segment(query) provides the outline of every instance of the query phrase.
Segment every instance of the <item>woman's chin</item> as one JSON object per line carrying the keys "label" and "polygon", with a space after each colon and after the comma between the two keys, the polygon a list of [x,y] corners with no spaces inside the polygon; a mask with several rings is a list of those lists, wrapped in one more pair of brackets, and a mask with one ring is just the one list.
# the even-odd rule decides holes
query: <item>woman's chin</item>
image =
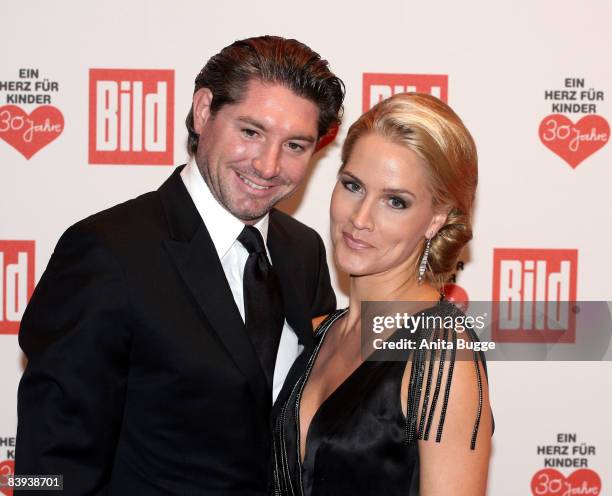
{"label": "woman's chin", "polygon": [[336,265],[339,270],[351,276],[361,276],[368,275],[372,273],[372,269],[371,264],[361,259],[355,260],[355,257],[340,257],[336,256]]}

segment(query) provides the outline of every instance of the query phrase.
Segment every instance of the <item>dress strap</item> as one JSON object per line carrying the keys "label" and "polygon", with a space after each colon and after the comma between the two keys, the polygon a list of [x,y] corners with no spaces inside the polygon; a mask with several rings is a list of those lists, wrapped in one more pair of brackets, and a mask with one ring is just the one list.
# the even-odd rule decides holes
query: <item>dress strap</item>
{"label": "dress strap", "polygon": [[315,340],[319,339],[321,336],[327,329],[336,319],[338,317],[342,314],[346,312],[348,308],[338,309],[334,311],[329,314],[319,323],[318,327],[314,330],[314,334]]}
{"label": "dress strap", "polygon": [[[407,444],[420,440],[429,440],[434,422],[434,416],[438,407],[440,412],[435,438],[436,443],[441,441],[449,402],[455,364],[457,357],[457,331],[453,329],[440,329],[430,330],[419,328],[415,334],[417,343],[421,343],[423,339],[433,343],[442,343],[441,347],[424,348],[418,345],[412,356],[412,366],[408,383],[406,422],[405,427]],[[486,365],[482,351],[470,350],[471,360],[474,365],[478,396],[478,405],[469,448],[474,450],[482,413],[483,399],[483,386],[480,368],[481,363],[486,373]],[[463,337],[475,342],[479,340],[475,332],[466,326]],[[443,302],[444,307],[453,307],[447,316],[458,316],[462,314],[451,302]],[[462,355],[462,359],[467,359],[467,353]],[[436,370],[435,363],[439,363]]]}

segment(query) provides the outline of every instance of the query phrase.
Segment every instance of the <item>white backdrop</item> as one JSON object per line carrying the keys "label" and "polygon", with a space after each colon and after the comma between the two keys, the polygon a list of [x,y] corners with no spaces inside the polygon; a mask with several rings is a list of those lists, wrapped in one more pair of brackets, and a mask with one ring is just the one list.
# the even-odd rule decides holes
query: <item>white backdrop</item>
{"label": "white backdrop", "polygon": [[[441,91],[472,132],[479,148],[479,181],[474,238],[456,280],[471,300],[490,300],[498,289],[504,264],[494,259],[495,249],[501,259],[519,261],[527,271],[530,261],[547,261],[548,274],[562,269],[553,249],[576,255],[568,266],[576,281],[564,280],[581,300],[611,300],[609,258],[611,209],[609,199],[612,170],[608,120],[612,115],[612,70],[607,53],[611,44],[612,5],[598,1],[486,2],[418,2],[395,0],[359,4],[316,0],[301,4],[282,2],[131,1],[110,0],[105,2],[25,1],[3,5],[3,26],[0,33],[0,291],[8,298],[0,299],[0,470],[11,466],[16,428],[16,388],[24,366],[15,331],[20,311],[19,289],[29,276],[38,281],[63,229],[83,217],[157,187],[170,175],[173,166],[145,164],[129,166],[130,149],[120,164],[91,164],[90,69],[171,70],[174,91],[166,87],[168,134],[174,141],[164,144],[170,164],[186,162],[184,119],[189,107],[195,76],[209,57],[234,40],[260,34],[276,34],[301,40],[323,55],[346,84],[345,121],[336,140],[318,155],[307,183],[283,208],[320,232],[329,250],[328,205],[339,162],[339,145],[350,124],[363,112],[364,74],[373,74],[374,86],[364,88],[375,96],[386,85],[418,85],[425,75],[441,76],[447,87],[430,91]],[[495,362],[490,364],[491,399],[496,423],[489,495],[564,495],[543,483],[547,473],[533,477],[549,463],[579,464],[556,469],[572,488],[593,487],[591,494],[611,494],[612,476],[612,399],[612,365],[608,362]],[[346,304],[346,293],[329,259],[340,305]],[[39,128],[27,135],[28,116]],[[568,455],[552,453],[562,446],[569,446]],[[34,111],[45,104],[56,108]],[[581,464],[589,471],[574,473]]]}

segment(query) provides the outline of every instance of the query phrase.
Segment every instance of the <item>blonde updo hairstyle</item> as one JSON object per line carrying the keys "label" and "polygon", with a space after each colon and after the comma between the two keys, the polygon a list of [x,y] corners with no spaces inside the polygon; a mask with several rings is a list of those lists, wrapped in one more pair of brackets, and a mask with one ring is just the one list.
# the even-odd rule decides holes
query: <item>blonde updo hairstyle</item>
{"label": "blonde updo hairstyle", "polygon": [[[434,212],[448,212],[447,220],[431,241],[426,278],[433,283],[442,284],[445,276],[453,271],[461,250],[472,237],[472,210],[477,182],[477,154],[474,140],[460,119],[448,105],[431,95],[418,93],[404,93],[395,95],[379,103],[359,118],[350,128],[342,149],[342,168],[346,165],[357,140],[371,132],[410,149],[423,160],[430,190],[432,194]],[[425,248],[425,238],[420,249],[419,263]]]}

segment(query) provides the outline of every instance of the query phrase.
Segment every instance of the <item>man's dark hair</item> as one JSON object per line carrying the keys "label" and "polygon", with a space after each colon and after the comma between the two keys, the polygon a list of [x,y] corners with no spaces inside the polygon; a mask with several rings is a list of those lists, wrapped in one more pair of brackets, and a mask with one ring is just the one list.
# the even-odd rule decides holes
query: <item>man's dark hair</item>
{"label": "man's dark hair", "polygon": [[[239,102],[243,96],[248,83],[252,80],[283,85],[298,95],[315,103],[319,109],[318,130],[318,138],[326,134],[332,125],[339,125],[342,111],[342,104],[344,97],[344,83],[331,72],[327,61],[307,46],[296,40],[273,36],[261,36],[237,41],[222,50],[208,61],[196,78],[194,93],[204,87],[211,90],[213,97],[210,109],[212,116],[225,105]],[[188,150],[191,155],[196,153],[199,135],[195,132],[193,124],[193,107],[185,120],[188,131]]]}

